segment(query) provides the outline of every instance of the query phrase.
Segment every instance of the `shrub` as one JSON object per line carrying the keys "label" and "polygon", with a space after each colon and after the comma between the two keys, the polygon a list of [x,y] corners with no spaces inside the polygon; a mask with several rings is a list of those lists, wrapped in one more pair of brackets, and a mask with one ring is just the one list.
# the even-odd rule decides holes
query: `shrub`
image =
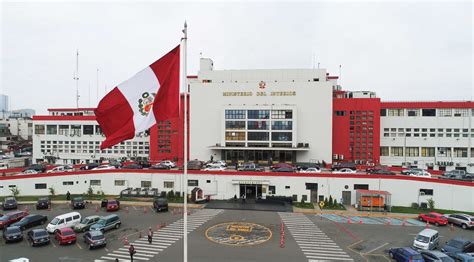
{"label": "shrub", "polygon": [[55,191],[54,187],[51,186],[49,189],[49,192],[51,196],[55,196]]}
{"label": "shrub", "polygon": [[170,192],[169,190],[167,197],[170,198],[174,198],[174,194],[175,195],[173,190],[171,190]]}
{"label": "shrub", "polygon": [[331,195],[330,194],[328,205],[329,207],[333,207],[334,205],[334,201]]}
{"label": "shrub", "polygon": [[90,198],[92,196],[94,192],[93,191],[92,187],[89,187],[87,191],[87,194]]}
{"label": "shrub", "polygon": [[411,204],[411,207],[415,209],[419,209],[419,204],[414,202]]}
{"label": "shrub", "polygon": [[17,187],[13,187],[9,189],[11,190],[9,191],[11,191],[13,196],[16,198],[20,195],[20,191]]}
{"label": "shrub", "polygon": [[333,206],[334,207],[338,207],[338,203],[336,199],[334,199]]}
{"label": "shrub", "polygon": [[329,202],[327,197],[325,197],[324,202],[324,206],[327,206],[325,207],[329,206]]}
{"label": "shrub", "polygon": [[434,210],[435,206],[435,201],[431,198],[427,200],[428,204],[428,208],[431,210]]}

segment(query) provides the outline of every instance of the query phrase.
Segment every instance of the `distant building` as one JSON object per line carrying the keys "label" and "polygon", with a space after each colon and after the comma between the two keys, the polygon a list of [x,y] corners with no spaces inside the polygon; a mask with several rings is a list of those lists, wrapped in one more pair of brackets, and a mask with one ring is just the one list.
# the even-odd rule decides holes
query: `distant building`
{"label": "distant building", "polygon": [[9,97],[6,95],[0,94],[0,112],[4,113],[9,111]]}
{"label": "distant building", "polygon": [[18,109],[14,110],[11,110],[9,116],[11,118],[32,118],[35,114],[35,110],[33,109]]}
{"label": "distant building", "polygon": [[0,119],[0,124],[5,125],[8,127],[10,135],[14,136],[18,136],[22,138],[20,139],[27,140],[32,140],[33,130],[33,120],[30,118],[14,118],[10,117],[5,119]]}

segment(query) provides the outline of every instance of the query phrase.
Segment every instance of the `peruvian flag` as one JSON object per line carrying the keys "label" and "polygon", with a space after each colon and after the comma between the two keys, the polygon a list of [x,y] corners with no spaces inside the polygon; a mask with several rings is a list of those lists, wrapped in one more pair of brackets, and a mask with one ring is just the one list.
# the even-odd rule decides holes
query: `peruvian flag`
{"label": "peruvian flag", "polygon": [[145,131],[151,127],[158,121],[164,120],[178,116],[179,110],[179,89],[180,55],[180,47],[179,45],[161,58],[126,81],[118,85],[112,90],[100,101],[95,113],[97,121],[106,137],[100,146],[101,150],[107,148],[111,147],[121,142],[132,138],[137,134]]}

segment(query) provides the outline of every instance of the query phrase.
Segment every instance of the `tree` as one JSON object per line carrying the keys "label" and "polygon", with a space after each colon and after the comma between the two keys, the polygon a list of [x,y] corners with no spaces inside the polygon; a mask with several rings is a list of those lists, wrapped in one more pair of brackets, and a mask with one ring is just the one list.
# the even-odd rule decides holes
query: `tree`
{"label": "tree", "polygon": [[332,196],[330,194],[328,206],[331,207],[333,207],[334,204]]}
{"label": "tree", "polygon": [[431,198],[427,200],[429,209],[432,210],[434,210],[435,206],[435,201]]}
{"label": "tree", "polygon": [[338,203],[336,199],[334,199],[333,205],[334,207],[338,207]]}
{"label": "tree", "polygon": [[87,195],[90,197],[92,197],[93,193],[94,193],[92,187],[89,187],[87,191]]}
{"label": "tree", "polygon": [[175,195],[173,190],[172,190],[168,192],[168,198],[174,198]]}
{"label": "tree", "polygon": [[55,196],[55,190],[53,186],[52,185],[49,189],[49,192],[51,196]]}
{"label": "tree", "polygon": [[20,191],[17,187],[14,187],[10,188],[10,190],[11,191],[13,196],[16,198],[19,196],[20,192]]}
{"label": "tree", "polygon": [[324,206],[327,207],[329,206],[329,202],[327,197],[325,197],[324,202]]}

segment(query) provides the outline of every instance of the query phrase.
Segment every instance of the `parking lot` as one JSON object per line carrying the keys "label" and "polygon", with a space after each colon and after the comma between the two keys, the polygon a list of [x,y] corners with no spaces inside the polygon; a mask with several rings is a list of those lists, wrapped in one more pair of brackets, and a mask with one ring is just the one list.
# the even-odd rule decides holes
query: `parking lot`
{"label": "parking lot", "polygon": [[[374,218],[377,223],[364,223],[370,220],[363,220],[362,225],[353,217],[349,225],[346,219],[299,213],[211,209],[196,209],[191,211],[189,218],[189,261],[313,261],[321,260],[344,261],[389,261],[386,251],[389,247],[411,246],[413,239],[417,233],[424,229],[425,225],[420,223],[383,223],[384,219]],[[182,212],[172,212],[157,213],[147,208],[130,206],[127,213],[123,206],[117,213],[123,222],[119,229],[106,232],[107,247],[89,251],[82,241],[82,232],[78,237],[77,243],[69,246],[59,246],[54,239],[50,245],[32,248],[25,240],[18,243],[5,244],[3,239],[0,243],[0,261],[7,261],[14,258],[25,257],[33,261],[113,261],[128,261],[128,244],[132,244],[137,248],[136,261],[181,261],[183,256],[182,223]],[[455,236],[461,236],[473,240],[474,230],[463,230],[456,226],[453,231],[450,227],[430,227],[439,230],[441,238],[440,244]],[[49,221],[56,215],[72,211],[69,205],[54,205],[51,211],[46,210],[36,211],[33,206],[29,206],[30,213],[38,213],[47,215]],[[83,210],[78,210],[83,217],[90,215],[106,215],[105,210],[97,210],[95,205],[90,204]],[[146,241],[146,232],[150,226],[155,231],[152,245]],[[281,222],[284,222],[284,237],[282,239]],[[22,210],[26,207],[20,206]]]}

